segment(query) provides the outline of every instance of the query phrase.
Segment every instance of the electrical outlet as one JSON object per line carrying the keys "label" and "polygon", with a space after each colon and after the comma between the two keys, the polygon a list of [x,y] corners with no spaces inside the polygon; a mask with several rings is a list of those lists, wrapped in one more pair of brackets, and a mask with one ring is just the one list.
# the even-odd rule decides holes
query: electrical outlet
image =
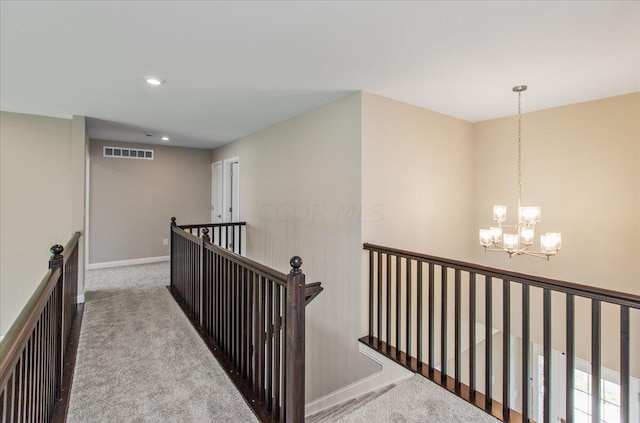
{"label": "electrical outlet", "polygon": [[164,246],[168,245],[168,239],[163,239],[163,245],[166,245]]}

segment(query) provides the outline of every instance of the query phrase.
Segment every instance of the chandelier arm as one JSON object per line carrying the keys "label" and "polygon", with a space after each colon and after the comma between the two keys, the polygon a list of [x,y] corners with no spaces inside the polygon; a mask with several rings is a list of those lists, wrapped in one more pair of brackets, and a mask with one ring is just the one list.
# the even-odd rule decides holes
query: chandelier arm
{"label": "chandelier arm", "polygon": [[548,254],[540,252],[530,252],[526,251],[528,252],[523,252],[524,255],[530,256],[542,259],[549,261],[549,260],[552,255],[553,254]]}

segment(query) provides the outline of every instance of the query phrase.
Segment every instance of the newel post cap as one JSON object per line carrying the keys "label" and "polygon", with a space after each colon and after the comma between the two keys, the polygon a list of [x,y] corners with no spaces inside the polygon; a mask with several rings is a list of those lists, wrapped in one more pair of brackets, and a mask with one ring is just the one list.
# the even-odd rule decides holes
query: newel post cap
{"label": "newel post cap", "polygon": [[171,217],[171,226],[176,226],[176,219],[175,217]]}
{"label": "newel post cap", "polygon": [[301,266],[303,262],[302,258],[298,256],[295,256],[290,259],[290,264],[292,268],[291,270],[291,274],[293,275],[297,275],[301,273],[302,273],[302,271]]}
{"label": "newel post cap", "polygon": [[57,259],[62,257],[62,252],[64,251],[64,247],[62,245],[56,244],[57,245],[53,245],[50,249],[51,254],[52,254],[51,258],[53,259]]}

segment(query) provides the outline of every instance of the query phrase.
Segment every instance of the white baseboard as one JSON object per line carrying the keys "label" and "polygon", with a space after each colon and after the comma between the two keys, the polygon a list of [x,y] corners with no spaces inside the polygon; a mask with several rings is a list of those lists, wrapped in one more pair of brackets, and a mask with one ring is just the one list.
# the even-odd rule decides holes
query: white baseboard
{"label": "white baseboard", "polygon": [[305,405],[305,416],[309,416],[347,401],[395,383],[399,383],[412,377],[414,373],[387,358],[381,354],[359,342],[359,352],[382,366],[382,370],[333,392],[332,392]]}
{"label": "white baseboard", "polygon": [[108,268],[117,267],[145,264],[169,261],[171,256],[159,256],[157,257],[150,257],[146,258],[125,260],[88,264],[87,270],[92,270]]}
{"label": "white baseboard", "polygon": [[79,304],[83,304],[85,302],[84,295],[78,295],[77,298],[77,303]]}

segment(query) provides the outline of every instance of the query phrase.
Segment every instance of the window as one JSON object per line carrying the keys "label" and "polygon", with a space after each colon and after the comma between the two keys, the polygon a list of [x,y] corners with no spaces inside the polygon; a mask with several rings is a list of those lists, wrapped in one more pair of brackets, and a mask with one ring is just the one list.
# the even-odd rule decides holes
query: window
{"label": "window", "polygon": [[[591,423],[592,413],[592,394],[591,367],[590,363],[576,358],[574,373],[574,423]],[[602,366],[601,371],[600,389],[601,401],[601,423],[616,423],[620,422],[621,402],[621,395],[619,381],[619,373]],[[565,367],[566,363],[564,354],[557,351],[552,351],[552,367],[551,372],[552,378],[551,391],[552,405],[552,421],[565,421]],[[532,399],[533,415],[537,417],[537,421],[544,421],[544,357],[541,353],[541,346],[534,344],[535,370],[532,376]],[[638,416],[638,403],[633,398],[640,398],[640,382],[634,378],[630,379],[630,405],[631,421]]]}
{"label": "window", "polygon": [[[588,373],[575,368],[574,391],[574,414],[576,423],[587,423],[591,422],[591,408],[592,394],[591,375]],[[618,423],[620,420],[620,388],[619,384],[606,380],[601,379],[601,421],[607,423]]]}

